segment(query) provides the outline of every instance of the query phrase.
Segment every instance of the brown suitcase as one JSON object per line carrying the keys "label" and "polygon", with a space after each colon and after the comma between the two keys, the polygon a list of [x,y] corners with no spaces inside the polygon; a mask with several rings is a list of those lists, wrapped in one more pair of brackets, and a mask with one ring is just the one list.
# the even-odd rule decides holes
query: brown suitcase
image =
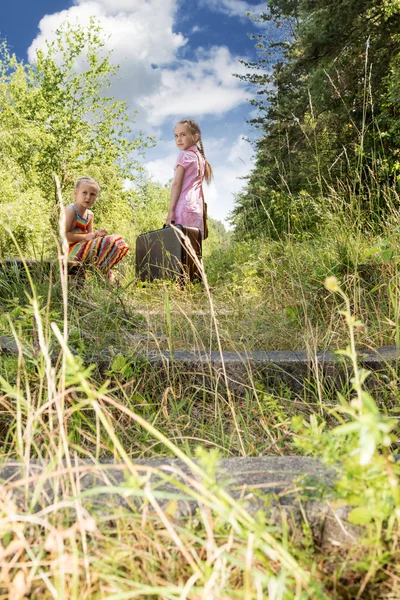
{"label": "brown suitcase", "polygon": [[184,227],[176,224],[175,228],[167,227],[139,235],[136,241],[136,275],[143,281],[151,281],[155,279],[178,279],[183,280],[187,278],[191,281],[201,277],[198,267],[187,245],[189,242],[199,260],[201,260],[202,242],[200,229],[191,227]]}

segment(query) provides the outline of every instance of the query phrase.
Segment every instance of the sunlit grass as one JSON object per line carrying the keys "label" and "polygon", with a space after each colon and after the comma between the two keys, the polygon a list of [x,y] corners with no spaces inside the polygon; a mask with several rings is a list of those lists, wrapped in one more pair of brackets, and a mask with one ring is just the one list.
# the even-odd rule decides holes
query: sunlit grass
{"label": "sunlit grass", "polygon": [[[111,286],[93,270],[84,279],[67,279],[56,271],[33,281],[18,269],[6,274],[0,290],[0,334],[14,341],[16,353],[1,356],[0,428],[3,459],[19,463],[23,483],[4,482],[0,495],[1,569],[0,589],[4,598],[136,598],[306,598],[324,598],[373,597],[376,589],[397,584],[397,521],[392,507],[397,487],[397,470],[377,452],[368,475],[368,495],[378,508],[365,532],[366,541],[358,550],[325,552],[318,547],[307,523],[271,522],[266,514],[253,517],[245,503],[234,500],[214,479],[217,457],[306,454],[323,457],[329,462],[348,461],[346,476],[338,491],[338,502],[360,503],[361,518],[366,481],[356,465],[357,435],[339,442],[331,432],[347,420],[337,407],[336,391],[326,388],[316,372],[298,393],[284,386],[267,389],[250,369],[239,390],[222,369],[182,379],[172,363],[164,369],[148,360],[148,353],[160,358],[164,351],[187,350],[192,352],[306,349],[311,358],[318,349],[337,349],[348,345],[348,324],[341,314],[347,303],[323,286],[327,275],[338,275],[351,310],[361,322],[351,332],[357,349],[398,342],[398,243],[387,229],[379,236],[356,229],[343,233],[340,219],[312,239],[288,238],[282,241],[235,244],[207,259],[205,283],[181,285],[173,282],[138,283],[131,262],[120,265],[117,286]],[[367,415],[381,424],[399,412],[397,372],[388,368],[374,388],[383,413]],[[191,472],[182,484],[181,473],[134,465],[137,459],[179,457]],[[188,519],[175,518],[181,495],[195,499],[201,508]],[[181,491],[168,496],[149,483],[156,473],[162,479],[175,479]],[[98,478],[93,489],[82,489],[82,476],[95,469]],[[118,467],[121,479],[110,481],[106,459]],[[342,390],[342,406],[352,399],[351,381]],[[38,460],[45,465],[43,479],[35,469]],[[396,439],[393,434],[391,451],[396,452]]]}

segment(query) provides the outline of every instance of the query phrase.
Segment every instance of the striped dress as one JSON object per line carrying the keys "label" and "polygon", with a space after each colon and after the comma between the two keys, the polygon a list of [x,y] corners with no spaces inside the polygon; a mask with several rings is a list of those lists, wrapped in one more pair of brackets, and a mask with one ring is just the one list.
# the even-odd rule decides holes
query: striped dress
{"label": "striped dress", "polygon": [[[121,236],[117,234],[113,234],[95,238],[93,240],[78,242],[73,242],[69,244],[69,248],[68,261],[76,261],[89,264],[94,265],[106,274],[126,255],[129,250],[129,246]],[[76,219],[76,224],[71,232],[77,234],[86,234],[89,223],[94,214],[91,211],[87,210],[87,219],[80,216],[75,206],[71,204],[75,211]]]}

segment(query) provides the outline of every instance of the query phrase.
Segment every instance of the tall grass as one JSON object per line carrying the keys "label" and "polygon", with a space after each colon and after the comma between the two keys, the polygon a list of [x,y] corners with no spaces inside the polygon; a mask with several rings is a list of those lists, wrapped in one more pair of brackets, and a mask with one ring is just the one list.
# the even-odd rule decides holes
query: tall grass
{"label": "tall grass", "polygon": [[[71,353],[68,344],[66,247],[60,258],[64,315],[63,330],[54,322],[46,329],[39,298],[29,271],[31,318],[37,334],[39,354],[33,360],[34,379],[15,327],[9,322],[18,348],[17,370],[14,385],[2,377],[1,382],[4,392],[1,402],[9,418],[11,433],[7,459],[16,458],[20,467],[21,480],[16,485],[13,481],[3,484],[0,505],[2,588],[5,595],[11,598],[106,598],[158,597],[163,598],[228,597],[265,597],[266,590],[293,589],[294,597],[300,598],[302,591],[316,589],[310,577],[288,550],[287,544],[251,515],[244,506],[215,484],[211,459],[203,459],[203,467],[192,460],[148,421],[108,393],[106,383],[99,390],[89,381],[90,370],[83,367],[82,361]],[[136,465],[117,435],[113,410],[125,417],[130,426],[158,441],[189,468],[190,475]],[[176,486],[199,503],[199,512],[195,522],[184,524],[172,521],[173,507],[181,495],[164,494],[169,501],[166,507],[161,505],[163,494],[157,493],[150,484],[150,476],[155,474],[170,483],[176,479]],[[107,436],[116,463],[128,474],[125,484],[113,485],[107,476],[107,467],[98,464],[102,436]],[[76,419],[91,422],[96,442],[96,454],[69,444],[75,436]],[[91,499],[102,494],[119,496],[130,506],[123,508],[107,501],[99,511]],[[81,488],[82,475],[92,469],[104,484],[86,491]],[[35,455],[45,461],[42,472],[35,473],[35,464],[30,461]],[[79,454],[89,456],[89,465],[79,462]]]}
{"label": "tall grass", "polygon": [[[11,274],[2,296],[2,329],[16,341],[17,355],[3,357],[0,369],[3,463],[17,461],[20,481],[4,476],[0,499],[0,588],[4,598],[190,598],[271,598],[369,598],[398,584],[398,469],[390,457],[396,443],[393,416],[382,415],[363,387],[367,374],[357,368],[357,351],[371,335],[353,313],[365,313],[378,329],[383,318],[394,320],[397,309],[397,267],[393,253],[389,263],[380,256],[385,244],[369,255],[370,269],[391,278],[390,295],[377,284],[364,296],[358,268],[371,246],[361,235],[356,249],[348,235],[340,251],[349,261],[337,262],[337,241],[321,246],[294,239],[261,247],[257,257],[244,245],[216,258],[207,282],[182,289],[170,283],[138,288],[129,266],[119,288],[109,288],[93,274],[80,287],[66,278],[66,247],[60,248],[60,275],[55,280],[36,282],[27,270],[27,289],[20,272]],[[363,544],[343,555],[344,549],[320,550],[307,524],[278,527],[266,514],[253,515],[244,501],[235,500],[215,479],[218,456],[307,453],[344,466],[334,497],[327,499],[330,505],[343,502],[353,508],[349,519],[363,527]],[[149,363],[137,355],[148,347],[161,356],[164,349],[188,348],[199,351],[230,348],[279,347],[294,340],[311,353],[321,346],[339,347],[350,336],[349,356],[355,373],[353,388],[342,392],[340,410],[330,408],[335,402],[317,378],[304,397],[296,397],[283,386],[280,394],[264,388],[250,371],[244,394],[236,398],[226,371],[221,386],[210,365],[210,376],[185,389],[172,368],[160,378]],[[276,339],[260,337],[251,345],[252,327],[244,325],[245,339],[237,335],[235,325],[250,318],[273,321],[284,313],[272,329]],[[398,408],[397,373],[388,369],[388,380],[379,392]],[[137,465],[137,457],[179,457],[181,466]],[[197,501],[199,509],[191,518],[177,518],[181,501]],[[325,274],[341,273],[344,281],[340,294],[335,282],[328,291],[321,285]],[[107,370],[88,365],[87,355],[98,358],[107,349]],[[233,266],[223,284],[214,272],[224,262]],[[161,488],[157,480],[176,485],[172,492]],[[229,252],[240,252],[233,262]],[[101,461],[111,458],[115,466]]]}

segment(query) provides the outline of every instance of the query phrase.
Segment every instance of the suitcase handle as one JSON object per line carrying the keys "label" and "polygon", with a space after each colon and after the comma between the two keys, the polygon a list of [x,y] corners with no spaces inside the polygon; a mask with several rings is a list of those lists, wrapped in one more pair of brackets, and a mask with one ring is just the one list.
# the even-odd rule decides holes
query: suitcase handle
{"label": "suitcase handle", "polygon": [[[175,225],[175,221],[171,221],[171,224],[174,225]],[[166,228],[167,226],[164,222],[163,228]]]}

